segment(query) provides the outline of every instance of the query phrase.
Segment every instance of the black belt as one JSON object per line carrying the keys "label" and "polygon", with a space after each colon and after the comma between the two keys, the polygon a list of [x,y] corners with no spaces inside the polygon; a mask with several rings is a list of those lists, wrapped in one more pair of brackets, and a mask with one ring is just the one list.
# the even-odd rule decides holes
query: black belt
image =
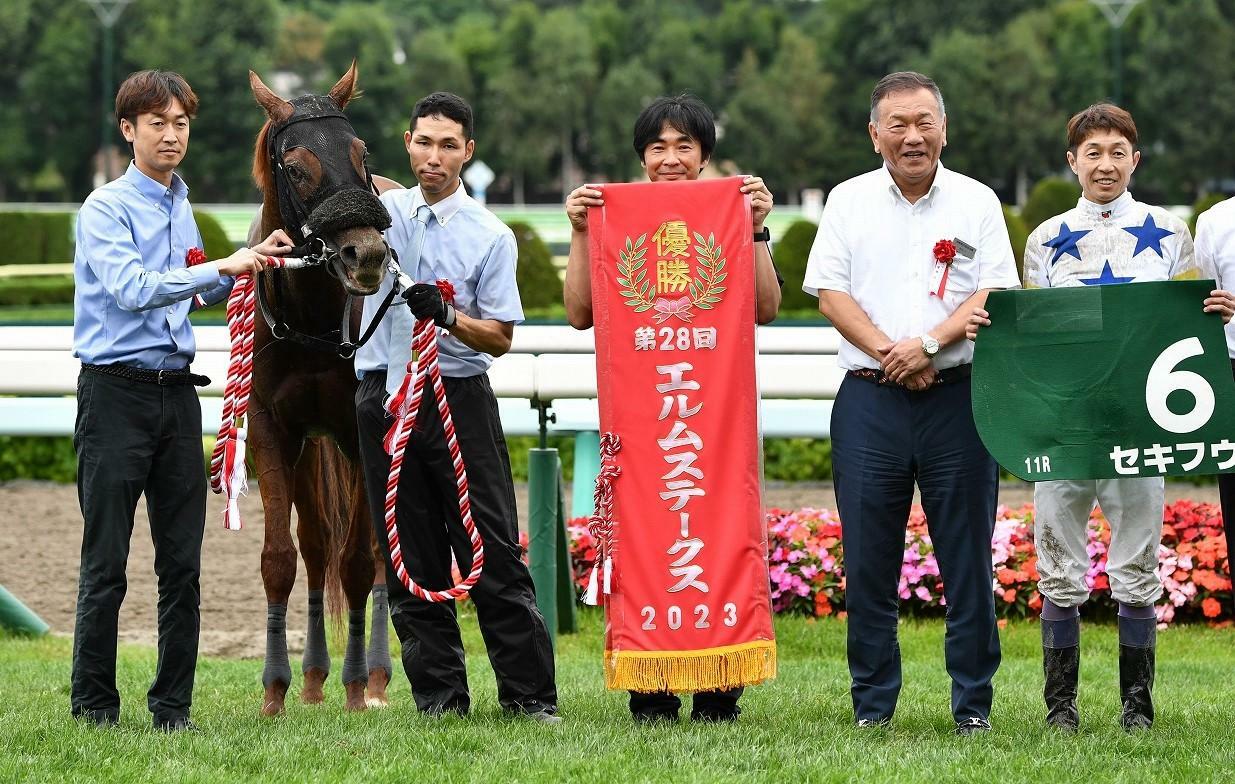
{"label": "black belt", "polygon": [[[938,371],[932,386],[955,383],[971,378],[972,364],[963,364]],[[904,387],[903,383],[896,382],[886,375],[883,370],[877,369],[863,368],[861,369],[847,371],[849,376],[880,385],[888,385]]]}
{"label": "black belt", "polygon": [[160,386],[184,385],[205,386],[211,383],[208,377],[192,373],[187,367],[182,369],[156,370],[121,364],[98,365],[83,363],[82,367],[84,371],[101,375],[108,375],[142,383],[156,384]]}

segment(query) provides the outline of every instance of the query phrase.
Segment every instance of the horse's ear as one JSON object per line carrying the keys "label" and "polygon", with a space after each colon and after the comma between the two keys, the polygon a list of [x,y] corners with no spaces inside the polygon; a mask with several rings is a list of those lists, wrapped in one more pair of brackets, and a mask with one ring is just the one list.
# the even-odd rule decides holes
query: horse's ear
{"label": "horse's ear", "polygon": [[265,110],[271,121],[278,123],[287,120],[294,113],[294,108],[291,103],[279,97],[268,88],[254,71],[250,70],[249,75],[250,87],[258,104]]}
{"label": "horse's ear", "polygon": [[340,110],[344,109],[355,93],[355,87],[357,75],[357,66],[354,58],[348,70],[330,90],[328,94]]}

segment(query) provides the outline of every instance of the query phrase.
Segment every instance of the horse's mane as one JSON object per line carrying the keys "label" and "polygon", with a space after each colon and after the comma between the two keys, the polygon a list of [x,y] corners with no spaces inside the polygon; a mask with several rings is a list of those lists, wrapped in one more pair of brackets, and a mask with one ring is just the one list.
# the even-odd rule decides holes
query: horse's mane
{"label": "horse's mane", "polygon": [[260,130],[256,140],[252,173],[253,179],[264,196],[272,194],[275,188],[274,175],[270,165],[270,161],[267,151],[267,139],[271,125],[271,121],[267,120]]}

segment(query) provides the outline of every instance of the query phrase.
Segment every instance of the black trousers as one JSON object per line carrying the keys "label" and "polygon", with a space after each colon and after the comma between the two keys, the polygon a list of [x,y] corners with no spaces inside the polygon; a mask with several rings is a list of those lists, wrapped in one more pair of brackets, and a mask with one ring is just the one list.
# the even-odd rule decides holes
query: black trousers
{"label": "black trousers", "polygon": [[200,404],[194,386],[160,386],[82,371],[77,383],[78,406],[74,438],[78,462],[78,490],[84,525],[72,665],[71,698],[72,714],[97,720],[118,718],[121,700],[115,682],[118,613],[126,591],[126,565],[138,499],[145,493],[158,582],[158,672],[148,692],[148,705],[156,723],[170,722],[189,715],[199,640],[200,557],[204,528],[206,481]]}
{"label": "black trousers", "polygon": [[[555,711],[557,702],[553,653],[547,627],[537,607],[530,573],[521,559],[517,514],[510,465],[496,400],[486,374],[471,377],[443,379],[469,483],[472,517],[483,541],[485,560],[482,576],[470,593],[497,682],[499,702],[505,709],[518,712]],[[434,399],[428,389],[404,455],[396,513],[404,562],[411,577],[424,588],[443,589],[452,585],[450,569],[452,547],[462,575],[471,570],[471,550],[459,513],[455,473]],[[387,551],[387,572],[392,620],[403,648],[402,659],[418,709],[429,712],[468,711],[470,704],[463,649],[454,602],[430,603],[411,596],[391,569]],[[358,424],[368,495],[379,540],[387,547],[383,515],[389,460],[380,443],[391,422],[383,410],[384,373],[366,373],[357,392]]]}
{"label": "black trousers", "polygon": [[[1228,572],[1235,559],[1235,474],[1219,474],[1217,478],[1220,496],[1220,508],[1224,523],[1225,534],[1228,550]],[[1235,359],[1231,359],[1233,373],[1235,373]],[[1231,599],[1235,602],[1235,590]]]}
{"label": "black trousers", "polygon": [[847,376],[838,391],[831,418],[834,482],[841,522],[846,577],[847,649],[856,719],[890,720],[901,688],[901,664],[897,637],[899,577],[903,560],[905,532],[916,479],[944,586],[946,602],[945,661],[952,682],[952,712],[957,721],[989,715],[993,694],[991,680],[1001,660],[994,608],[991,549],[997,494],[997,466],[978,438],[971,411],[970,383],[967,379],[917,392]]}

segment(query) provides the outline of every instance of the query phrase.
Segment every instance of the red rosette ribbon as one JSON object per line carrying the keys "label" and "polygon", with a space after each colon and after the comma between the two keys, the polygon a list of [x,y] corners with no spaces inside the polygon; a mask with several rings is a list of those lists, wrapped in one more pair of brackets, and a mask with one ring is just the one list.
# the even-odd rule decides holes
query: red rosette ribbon
{"label": "red rosette ribbon", "polygon": [[956,247],[953,241],[946,239],[941,239],[933,246],[933,255],[937,262],[945,265],[940,280],[938,288],[933,294],[939,298],[943,297],[951,265],[955,259],[956,253]]}
{"label": "red rosette ribbon", "polygon": [[448,280],[440,279],[435,282],[441,294],[442,298],[445,303],[453,305],[455,294],[455,288]]}
{"label": "red rosette ribbon", "polygon": [[188,268],[206,262],[208,259],[203,249],[198,247],[194,247],[187,250],[185,261]]}

